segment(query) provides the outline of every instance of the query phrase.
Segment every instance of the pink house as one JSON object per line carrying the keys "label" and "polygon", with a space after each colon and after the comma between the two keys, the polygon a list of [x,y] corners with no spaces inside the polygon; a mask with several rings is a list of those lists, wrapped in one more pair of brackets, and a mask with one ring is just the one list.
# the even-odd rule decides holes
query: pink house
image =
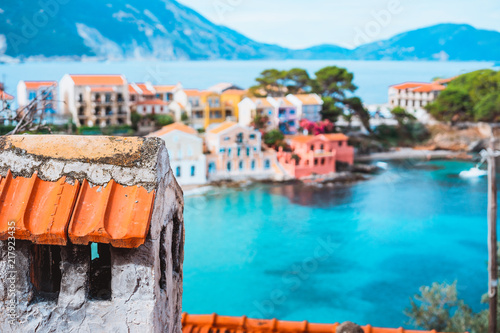
{"label": "pink house", "polygon": [[343,162],[352,165],[354,161],[354,148],[348,145],[348,137],[343,134],[322,134],[315,136],[296,136],[290,139],[290,145],[293,152],[284,152],[281,147],[277,155],[278,160],[288,173],[296,178],[306,177],[315,174],[327,174],[336,172],[336,161]]}

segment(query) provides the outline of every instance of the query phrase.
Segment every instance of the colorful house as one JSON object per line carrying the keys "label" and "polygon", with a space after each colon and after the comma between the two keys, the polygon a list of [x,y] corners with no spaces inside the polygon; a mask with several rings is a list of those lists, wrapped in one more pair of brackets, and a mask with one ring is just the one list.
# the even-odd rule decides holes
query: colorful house
{"label": "colorful house", "polygon": [[224,108],[226,120],[238,121],[239,117],[239,103],[246,97],[248,93],[246,90],[234,89],[229,89],[224,91],[221,95],[221,99],[222,107]]}
{"label": "colorful house", "polygon": [[196,129],[200,129],[205,128],[205,106],[202,102],[202,91],[195,89],[185,89],[184,91],[185,95],[186,93],[188,114],[190,118],[190,125]]}
{"label": "colorful house", "polygon": [[267,98],[245,97],[238,105],[239,113],[238,118],[238,122],[243,126],[250,126],[254,120],[256,116],[264,117],[268,118],[266,129],[268,130],[278,128],[279,124],[279,121],[275,107],[270,102]]}
{"label": "colorful house", "polygon": [[207,183],[207,169],[206,157],[203,150],[203,139],[198,136],[198,132],[194,129],[181,123],[175,123],[165,126],[161,129],[148,135],[148,137],[160,137],[164,142],[169,152],[170,164],[176,178],[180,185],[198,185]]}
{"label": "colorful house", "polygon": [[58,96],[57,91],[58,85],[57,81],[20,81],[17,86],[17,101],[20,108],[24,107],[35,100],[37,110],[38,110],[49,117],[57,113],[57,104]]}
{"label": "colorful house", "polygon": [[293,152],[286,152],[281,147],[277,156],[278,160],[286,171],[292,176],[296,178],[301,178],[313,175],[322,175],[336,172],[336,162],[342,162],[351,165],[354,163],[354,148],[348,145],[348,137],[343,134],[322,134],[315,136],[304,136],[306,135],[292,137],[289,142]]}
{"label": "colorful house", "polygon": [[278,119],[278,128],[285,134],[293,134],[297,133],[300,118],[298,116],[297,111],[297,107],[291,102],[285,98],[278,98],[268,97],[267,99],[275,109],[276,114]]}
{"label": "colorful house", "polygon": [[297,116],[299,119],[306,119],[313,122],[319,122],[322,118],[321,114],[322,108],[324,103],[321,97],[317,94],[289,94],[286,98],[297,107]]}
{"label": "colorful house", "polygon": [[222,107],[221,99],[221,95],[215,92],[206,90],[201,93],[201,102],[204,107],[204,128],[206,128],[210,125],[224,122],[226,119],[226,112],[225,114],[226,109]]}
{"label": "colorful house", "polygon": [[208,172],[208,180],[243,179],[251,178],[258,179],[272,178],[274,173],[274,168],[276,164],[276,152],[272,150],[262,148],[261,134],[259,131],[246,127],[234,122],[223,122],[225,123],[213,126],[207,130],[206,137],[206,145],[211,154],[207,156]]}
{"label": "colorful house", "polygon": [[105,126],[114,125],[131,124],[130,117],[129,90],[129,86],[126,79],[123,75],[70,75],[66,74],[59,82],[60,109],[62,114],[72,115],[74,121],[77,126]]}
{"label": "colorful house", "polygon": [[0,124],[7,125],[11,124],[16,116],[16,112],[10,107],[10,103],[14,100],[13,96],[5,92],[4,89],[3,83],[0,83]]}

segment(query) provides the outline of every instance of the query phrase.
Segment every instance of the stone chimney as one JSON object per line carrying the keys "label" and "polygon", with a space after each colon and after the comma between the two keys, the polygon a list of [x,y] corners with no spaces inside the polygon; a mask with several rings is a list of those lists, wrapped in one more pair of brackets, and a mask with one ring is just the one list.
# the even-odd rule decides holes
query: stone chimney
{"label": "stone chimney", "polygon": [[161,139],[44,135],[0,137],[0,307],[0,332],[155,332],[180,333],[182,293],[184,228],[183,221],[183,196],[170,168],[167,151]]}

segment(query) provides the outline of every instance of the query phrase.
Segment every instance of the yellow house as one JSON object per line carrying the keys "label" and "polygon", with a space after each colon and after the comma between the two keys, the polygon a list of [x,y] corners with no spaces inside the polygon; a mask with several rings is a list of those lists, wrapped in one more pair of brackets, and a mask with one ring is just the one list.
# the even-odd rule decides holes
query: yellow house
{"label": "yellow house", "polygon": [[221,95],[215,92],[209,91],[203,91],[201,94],[201,103],[204,107],[204,127],[207,128],[211,124],[224,122],[226,118],[225,110],[222,106],[221,101]]}
{"label": "yellow house", "polygon": [[233,118],[229,120],[237,121],[239,120],[239,109],[238,105],[244,98],[248,96],[247,90],[234,89],[230,89],[225,91],[221,94],[221,102],[223,107],[225,111],[225,116],[227,120],[228,116]]}

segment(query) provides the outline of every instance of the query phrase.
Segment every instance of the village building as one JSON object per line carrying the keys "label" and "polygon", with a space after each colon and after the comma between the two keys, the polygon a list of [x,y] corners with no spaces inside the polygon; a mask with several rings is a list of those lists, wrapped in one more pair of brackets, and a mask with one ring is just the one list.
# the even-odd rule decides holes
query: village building
{"label": "village building", "polygon": [[278,126],[279,130],[285,134],[296,134],[298,130],[300,117],[299,119],[297,112],[297,107],[291,102],[288,99],[279,97],[280,98],[267,97],[269,102],[275,109],[278,121]]}
{"label": "village building", "polygon": [[158,137],[164,140],[169,153],[171,167],[176,178],[180,185],[198,185],[207,183],[207,168],[206,157],[203,150],[204,146],[203,139],[198,136],[198,132],[194,129],[181,123],[176,123],[166,126],[158,131],[152,133],[147,136],[154,137]]}
{"label": "village building", "polygon": [[57,113],[57,107],[58,93],[57,95],[58,85],[57,81],[19,81],[17,88],[17,103],[19,108],[23,108],[29,104],[34,102],[34,107],[41,113],[48,117],[53,116]]}
{"label": "village building", "polygon": [[321,113],[322,107],[324,103],[321,97],[317,94],[290,94],[285,97],[297,108],[297,115],[298,119],[306,119],[312,122],[316,122],[321,121],[322,117]]}
{"label": "village building", "polygon": [[[184,237],[182,192],[174,177],[163,141],[157,138],[134,138],[44,135],[6,136],[0,144],[0,303],[0,332],[70,332],[75,331],[96,332],[105,330],[111,332],[158,332],[176,333],[181,331],[181,321],[183,250]],[[15,255],[15,265],[9,265]]]}
{"label": "village building", "polygon": [[98,126],[103,127],[111,125],[130,125],[129,87],[127,81],[123,75],[70,75],[66,74],[59,82],[59,96],[61,102],[59,108],[62,114],[73,116],[74,123],[78,126]]}
{"label": "village building", "polygon": [[427,105],[437,99],[441,91],[445,90],[449,82],[450,82],[455,78],[449,78],[447,79],[443,79],[437,80],[431,83],[413,82],[407,82],[390,86],[388,90],[388,97],[390,108],[401,107],[405,109],[423,123],[429,123],[432,119],[425,109]]}
{"label": "village building", "polygon": [[267,119],[265,125],[266,125],[265,129],[268,130],[275,129],[279,127],[279,119],[274,105],[266,98],[246,97],[238,104],[239,112],[239,123],[243,126],[250,126],[254,121],[257,116]]}
{"label": "village building", "polygon": [[226,122],[207,128],[206,139],[206,144],[210,153],[207,157],[208,173],[208,177],[209,181],[224,180],[253,179],[268,179],[273,178],[276,167],[276,153],[274,150],[263,148],[260,132],[251,128],[242,126],[235,122]]}
{"label": "village building", "polygon": [[201,129],[205,128],[205,106],[202,102],[202,91],[195,89],[185,89],[184,92],[186,94],[189,113],[190,119],[190,125],[196,129]]}
{"label": "village building", "polygon": [[226,82],[220,82],[222,83],[218,83],[208,88],[207,90],[210,91],[214,92],[220,95],[221,94],[226,91],[231,90],[238,90],[242,91],[243,89],[240,87],[232,83]]}
{"label": "village building", "polygon": [[289,138],[289,142],[292,152],[285,151],[280,147],[277,157],[279,162],[289,175],[295,178],[301,178],[313,175],[324,175],[336,172],[336,166],[337,162],[341,162],[350,165],[354,164],[354,148],[348,145],[348,137],[343,134],[323,134],[315,136],[302,135]]}
{"label": "village building", "polygon": [[9,125],[14,121],[12,120],[16,117],[16,113],[14,109],[11,104],[14,100],[14,96],[11,95],[5,92],[3,83],[0,83],[0,124],[5,125]]}
{"label": "village building", "polygon": [[231,121],[237,122],[239,118],[239,104],[243,99],[247,97],[248,93],[246,90],[236,89],[229,89],[222,92],[220,96],[221,100],[222,107],[224,108],[225,115],[225,119]]}

